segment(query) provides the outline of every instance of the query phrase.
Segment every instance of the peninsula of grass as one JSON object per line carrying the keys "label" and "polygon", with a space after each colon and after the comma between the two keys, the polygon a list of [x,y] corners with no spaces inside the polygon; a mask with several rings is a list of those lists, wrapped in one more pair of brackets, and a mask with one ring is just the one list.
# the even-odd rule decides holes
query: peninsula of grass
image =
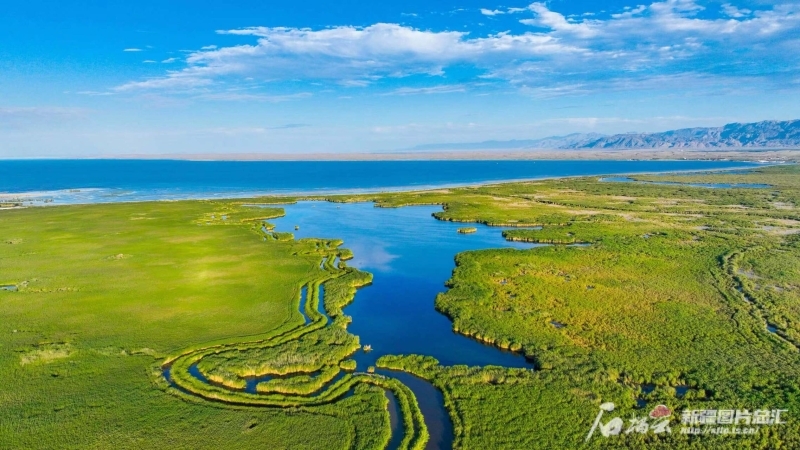
{"label": "peninsula of grass", "polygon": [[[709,183],[767,184],[767,188],[712,189],[678,185],[603,182],[595,178],[573,178],[421,192],[335,196],[333,202],[373,201],[380,207],[426,204],[442,204],[437,220],[501,225],[508,240],[555,244],[526,250],[492,249],[458,254],[457,266],[434,306],[452,320],[454,331],[527,355],[535,369],[445,366],[424,355],[386,355],[377,360],[377,368],[403,370],[426,379],[441,390],[455,430],[455,449],[645,448],[800,448],[800,268],[800,170],[795,166],[759,168],[746,173],[678,175],[657,180]],[[403,448],[422,448],[428,438],[423,416],[410,390],[395,379],[359,372],[349,358],[361,343],[345,329],[350,320],[342,311],[371,275],[334,263],[352,255],[332,236],[298,240],[274,233],[263,222],[284,213],[280,208],[249,208],[240,201],[196,201],[33,208],[0,211],[0,280],[19,289],[0,293],[0,442],[12,448],[159,448],[169,441],[188,448],[384,448],[391,436],[385,390],[397,397],[403,423]],[[785,409],[786,424],[764,427],[755,435],[681,435],[681,410]],[[583,442],[602,402],[616,403],[615,417],[645,416],[654,405],[663,404],[673,411],[672,433],[662,435],[630,433]],[[259,395],[241,391],[243,381],[257,375],[272,377],[258,384]],[[189,372],[194,367],[213,382],[203,382]],[[164,367],[181,390],[166,382]],[[300,312],[303,286],[308,297]]]}

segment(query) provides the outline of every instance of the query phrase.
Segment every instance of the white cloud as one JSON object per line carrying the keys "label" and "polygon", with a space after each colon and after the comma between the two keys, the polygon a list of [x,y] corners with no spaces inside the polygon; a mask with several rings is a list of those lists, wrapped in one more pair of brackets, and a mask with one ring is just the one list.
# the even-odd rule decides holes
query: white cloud
{"label": "white cloud", "polygon": [[143,63],[152,64],[157,62],[158,61],[152,60],[144,60]]}
{"label": "white cloud", "polygon": [[634,8],[625,8],[625,11],[620,13],[611,14],[612,19],[621,19],[630,18],[639,15],[643,13],[647,10],[647,6],[643,5],[640,5]]}
{"label": "white cloud", "polygon": [[138,48],[126,48],[122,51],[125,52],[139,52],[143,51],[142,49]]}
{"label": "white cloud", "polygon": [[749,16],[753,12],[748,9],[740,9],[729,3],[725,4],[721,5],[721,9],[724,14],[729,17],[734,18],[741,18]]}
{"label": "white cloud", "polygon": [[173,57],[160,61],[163,63],[167,63],[166,64],[175,62],[176,60],[177,62],[177,58]]}
{"label": "white cloud", "polygon": [[167,77],[154,78],[142,81],[129,82],[114,88],[113,90],[119,92],[124,92],[142,90],[153,90],[157,89],[180,90],[190,89],[212,85],[213,83],[212,79],[193,75],[188,73],[184,75],[180,72],[170,72]]}
{"label": "white cloud", "polygon": [[[481,10],[482,14],[517,13],[531,16],[519,21],[532,27],[529,31],[515,34],[506,32],[485,36],[474,36],[467,32],[425,30],[396,24],[380,23],[364,27],[341,26],[317,30],[280,27],[257,27],[217,31],[221,34],[253,37],[253,43],[224,47],[207,46],[188,55],[186,69],[166,72],[163,77],[127,83],[114,89],[120,92],[157,89],[182,91],[211,87],[218,83],[233,83],[250,78],[263,81],[325,81],[348,87],[362,87],[380,84],[381,80],[416,75],[441,76],[452,66],[470,66],[484,72],[482,76],[511,82],[515,85],[553,95],[589,91],[612,82],[627,80],[629,86],[653,85],[644,81],[690,73],[708,77],[722,72],[727,77],[768,75],[776,70],[787,72],[800,68],[796,31],[800,26],[800,3],[787,3],[756,11],[737,9],[728,4],[722,6],[723,18],[704,18],[702,6],[694,0],[662,0],[645,5],[631,6],[601,19],[596,16],[578,15],[567,17],[541,2],[531,3],[526,9]],[[772,60],[774,64],[758,64],[763,59]]]}
{"label": "white cloud", "polygon": [[605,79],[588,81],[569,78],[551,83],[537,82],[541,74],[520,74],[515,81],[522,93],[531,97],[541,99],[566,96],[581,96],[601,92],[608,94],[619,92],[644,91],[669,91],[673,97],[688,97],[724,95],[756,95],[763,94],[768,89],[772,91],[788,90],[783,79],[766,81],[754,76],[731,76],[688,72],[673,74],[651,74],[640,76],[626,74],[611,76]]}
{"label": "white cloud", "polygon": [[407,95],[430,94],[442,94],[464,92],[468,89],[464,84],[457,84],[455,85],[442,85],[438,86],[414,88],[410,87],[402,87],[390,92],[389,95]]}
{"label": "white cloud", "polygon": [[360,80],[346,79],[338,82],[339,85],[345,87],[354,88],[371,86],[372,82],[368,80]]}
{"label": "white cloud", "polygon": [[481,8],[480,10],[481,14],[488,16],[492,16],[508,14],[514,14],[522,12],[528,11],[528,8],[523,8],[511,7],[504,10],[496,9],[492,10],[492,9]]}
{"label": "white cloud", "polygon": [[304,92],[292,94],[280,95],[270,95],[230,92],[221,92],[217,93],[210,93],[198,95],[197,98],[208,100],[231,101],[255,101],[271,103],[280,103],[284,102],[304,99],[312,97],[313,93]]}
{"label": "white cloud", "polygon": [[696,17],[697,13],[705,9],[693,0],[666,0],[627,9],[623,12],[611,15],[611,19],[603,20],[596,19],[568,20],[562,15],[549,9],[544,3],[532,3],[529,7],[536,15],[531,19],[523,19],[523,23],[550,29],[552,34],[561,36],[569,34],[584,38],[602,37],[606,39],[616,38],[617,43],[627,43],[665,41],[675,41],[690,34],[699,39],[705,39],[719,42],[732,36],[747,42],[752,42],[754,35],[774,35],[792,30],[800,24],[800,4],[783,4],[775,6],[772,10],[759,11],[750,18],[745,17],[753,12],[746,10],[739,10],[727,4],[723,6],[723,11],[737,16],[736,18],[702,19]]}
{"label": "white cloud", "polygon": [[75,93],[81,95],[94,96],[106,96],[115,95],[111,92],[107,91],[94,91],[89,90],[85,91],[79,91]]}
{"label": "white cloud", "polygon": [[301,123],[289,123],[287,124],[286,124],[270,127],[267,129],[274,130],[287,130],[310,127],[312,125]]}
{"label": "white cloud", "polygon": [[500,10],[493,10],[481,8],[483,9],[480,10],[481,14],[488,16],[493,16],[505,14],[505,12]]}
{"label": "white cloud", "polygon": [[209,45],[201,47],[201,50],[213,50],[217,48],[219,48],[215,45]]}
{"label": "white cloud", "polygon": [[562,14],[549,10],[544,3],[532,3],[528,8],[535,13],[536,17],[532,19],[527,19],[519,20],[522,24],[545,27],[557,32],[569,33],[584,38],[589,38],[597,35],[596,23],[588,21],[578,22],[570,22]]}
{"label": "white cloud", "polygon": [[583,51],[582,49],[561,44],[556,38],[534,33],[515,35],[504,33],[483,38],[468,39],[466,33],[452,31],[436,32],[420,30],[395,24],[377,24],[365,28],[339,27],[315,31],[306,29],[260,27],[223,31],[219,33],[258,37],[256,45],[241,45],[191,53],[187,58],[188,67],[181,71],[170,71],[165,77],[138,82],[130,82],[116,88],[121,91],[141,89],[188,88],[211,85],[214,78],[230,76],[266,79],[302,79],[333,80],[345,86],[366,86],[384,77],[401,77],[413,74],[441,75],[445,66],[455,63],[476,63],[496,57],[500,59],[533,57],[545,55],[556,55]]}

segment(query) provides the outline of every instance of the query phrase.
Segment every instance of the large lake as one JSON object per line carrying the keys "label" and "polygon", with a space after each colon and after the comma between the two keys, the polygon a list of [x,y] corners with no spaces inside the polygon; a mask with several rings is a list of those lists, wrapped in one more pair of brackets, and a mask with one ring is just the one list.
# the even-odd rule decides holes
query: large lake
{"label": "large lake", "polygon": [[377,161],[213,162],[162,160],[0,160],[0,200],[16,197],[43,204],[45,199],[54,204],[209,198],[242,197],[264,194],[296,194],[337,193],[411,189],[539,178],[592,175],[611,175],[635,173],[740,168],[752,167],[756,164],[731,161],[420,161]]}

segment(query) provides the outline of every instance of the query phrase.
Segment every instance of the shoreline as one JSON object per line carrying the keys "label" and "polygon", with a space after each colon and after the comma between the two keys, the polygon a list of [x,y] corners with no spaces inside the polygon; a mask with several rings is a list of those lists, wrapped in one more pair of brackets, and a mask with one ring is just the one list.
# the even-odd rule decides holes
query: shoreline
{"label": "shoreline", "polygon": [[[473,182],[418,186],[393,187],[374,189],[367,188],[363,189],[332,190],[328,191],[300,191],[270,194],[266,193],[247,193],[240,196],[212,196],[181,198],[140,199],[102,202],[74,202],[66,203],[44,202],[46,197],[74,191],[105,191],[119,188],[73,188],[51,191],[31,191],[16,193],[8,193],[0,192],[0,203],[12,203],[16,201],[29,202],[36,200],[39,204],[0,208],[0,210],[21,209],[19,208],[99,204],[137,203],[189,201],[230,200],[246,200],[264,198],[291,199],[295,201],[325,201],[329,197],[347,195],[360,195],[426,192],[431,190],[482,187],[516,183],[524,183],[560,179],[589,178],[596,177],[646,175],[655,175],[700,173],[748,170],[779,165],[793,165],[781,163],[765,163],[750,167],[741,167],[702,169],[608,173],[595,175],[577,175],[547,176],[530,178],[492,180]],[[746,164],[756,164],[750,161],[736,161]]]}
{"label": "shoreline", "polygon": [[[102,155],[68,158],[79,160],[169,160],[202,162],[211,161],[222,162],[271,161],[276,162],[321,161],[421,161],[474,160],[478,161],[533,160],[588,160],[683,161],[723,161],[728,160],[758,162],[800,162],[800,149],[788,148],[732,148],[710,149],[682,149],[678,148],[656,149],[589,149],[569,150],[549,149],[468,150],[404,152],[311,153],[181,153]],[[0,161],[37,160],[65,160],[61,157],[40,157],[38,158],[7,158]]]}

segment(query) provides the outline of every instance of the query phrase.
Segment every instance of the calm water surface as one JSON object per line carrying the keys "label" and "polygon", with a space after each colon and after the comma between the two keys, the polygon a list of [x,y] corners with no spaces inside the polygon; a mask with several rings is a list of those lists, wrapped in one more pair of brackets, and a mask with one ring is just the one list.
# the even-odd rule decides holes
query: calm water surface
{"label": "calm water surface", "polygon": [[464,364],[474,366],[497,365],[509,367],[532,367],[520,354],[504,351],[453,332],[451,320],[434,310],[434,301],[437,294],[446,290],[444,284],[450,277],[455,266],[455,254],[469,250],[506,247],[531,250],[536,244],[507,242],[501,235],[501,229],[478,225],[478,233],[465,235],[456,232],[463,224],[435,220],[431,214],[442,209],[437,206],[420,206],[397,208],[376,208],[371,203],[339,204],[324,202],[302,202],[285,206],[286,217],[273,220],[278,231],[291,231],[297,239],[307,237],[342,238],[346,248],[353,250],[355,258],[347,264],[374,274],[373,284],[358,290],[354,301],[344,312],[354,318],[349,330],[360,337],[361,343],[372,345],[373,352],[356,354],[360,371],[373,364],[383,354],[421,354],[435,357],[444,365]]}
{"label": "calm water surface", "polygon": [[[353,250],[355,258],[347,264],[374,274],[372,285],[359,289],[352,304],[344,311],[354,319],[348,330],[359,336],[362,343],[374,347],[371,353],[358,352],[355,356],[360,372],[374,364],[378,357],[387,354],[418,354],[436,357],[443,365],[463,364],[473,366],[498,365],[508,367],[533,368],[522,355],[498,349],[453,332],[451,320],[434,310],[434,300],[437,294],[446,290],[444,282],[449,279],[455,266],[454,255],[469,250],[509,247],[534,252],[537,244],[513,243],[502,238],[501,229],[475,224],[479,232],[467,235],[456,233],[461,224],[436,220],[431,215],[442,208],[435,206],[420,206],[397,208],[375,208],[372,203],[338,204],[323,202],[301,202],[295,205],[285,205],[286,217],[272,220],[278,231],[290,231],[298,239],[307,237],[340,238],[345,241],[344,246]],[[431,437],[426,449],[451,449],[453,438],[452,424],[444,406],[442,394],[426,381],[402,372],[380,371],[378,372],[398,379],[415,392]],[[587,251],[576,246],[574,251]]]}
{"label": "calm water surface", "polygon": [[254,195],[333,193],[418,189],[428,187],[471,184],[497,181],[572,176],[740,168],[754,167],[756,164],[728,161],[329,161],[263,162],[144,160],[0,160],[0,200],[12,198],[43,204],[92,203],[178,199],[249,197]]}

